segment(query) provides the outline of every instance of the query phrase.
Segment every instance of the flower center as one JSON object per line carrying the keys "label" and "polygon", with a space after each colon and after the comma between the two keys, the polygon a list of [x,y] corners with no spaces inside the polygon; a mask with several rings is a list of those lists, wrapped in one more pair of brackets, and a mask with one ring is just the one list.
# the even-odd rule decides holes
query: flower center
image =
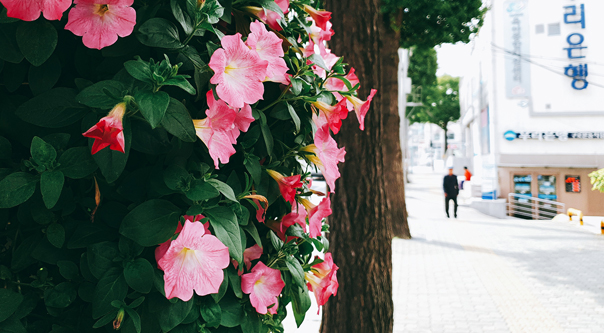
{"label": "flower center", "polygon": [[96,14],[102,17],[102,16],[106,15],[105,14],[109,9],[107,4],[96,4],[96,9],[95,14]]}
{"label": "flower center", "polygon": [[229,65],[225,67],[224,73],[228,75],[229,75],[231,71],[233,71],[236,67]]}

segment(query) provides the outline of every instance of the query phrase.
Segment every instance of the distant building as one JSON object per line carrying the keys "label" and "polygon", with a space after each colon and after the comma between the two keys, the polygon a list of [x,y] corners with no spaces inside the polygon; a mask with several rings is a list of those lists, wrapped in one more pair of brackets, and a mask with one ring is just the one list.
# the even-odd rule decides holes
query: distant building
{"label": "distant building", "polygon": [[490,9],[483,26],[473,44],[473,68],[460,82],[461,123],[463,152],[470,161],[470,168],[474,173],[473,181],[482,185],[482,199],[507,198],[508,193],[518,193],[565,203],[567,207],[581,209],[587,215],[604,215],[604,194],[592,191],[588,175],[592,171],[604,167],[604,44],[602,40],[604,32],[604,0],[491,0],[486,2]]}

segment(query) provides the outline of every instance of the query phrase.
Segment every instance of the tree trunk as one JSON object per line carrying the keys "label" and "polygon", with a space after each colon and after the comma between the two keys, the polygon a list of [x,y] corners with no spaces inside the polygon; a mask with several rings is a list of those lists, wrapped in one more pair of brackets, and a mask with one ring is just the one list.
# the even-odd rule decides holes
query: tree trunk
{"label": "tree trunk", "polygon": [[329,45],[336,55],[344,56],[345,62],[353,65],[361,82],[360,97],[364,99],[372,87],[378,90],[365,121],[365,131],[359,131],[356,119],[352,114],[344,123],[336,141],[347,149],[346,162],[339,167],[342,175],[336,186],[336,193],[332,200],[333,215],[329,218],[331,251],[335,262],[340,268],[338,272],[339,287],[338,294],[325,305],[321,333],[357,332],[370,333],[390,333],[393,327],[392,279],[392,255],[391,240],[395,233],[410,239],[409,230],[407,226],[404,196],[404,182],[399,134],[399,119],[397,103],[397,53],[399,36],[390,29],[388,23],[380,13],[380,0],[325,0],[326,9],[333,12],[332,20],[335,33]]}

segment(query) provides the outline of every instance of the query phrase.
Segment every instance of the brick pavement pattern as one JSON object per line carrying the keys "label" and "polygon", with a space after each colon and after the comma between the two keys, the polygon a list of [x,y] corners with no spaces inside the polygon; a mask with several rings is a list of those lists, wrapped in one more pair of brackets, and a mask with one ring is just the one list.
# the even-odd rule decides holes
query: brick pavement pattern
{"label": "brick pavement pattern", "polygon": [[532,221],[516,219],[498,219],[481,214],[461,205],[458,219],[446,219],[441,174],[410,174],[411,183],[406,188],[410,227],[413,239],[409,240],[394,239],[393,244],[393,278],[395,314],[394,332],[531,332],[604,332],[604,236],[595,234],[572,222]]}

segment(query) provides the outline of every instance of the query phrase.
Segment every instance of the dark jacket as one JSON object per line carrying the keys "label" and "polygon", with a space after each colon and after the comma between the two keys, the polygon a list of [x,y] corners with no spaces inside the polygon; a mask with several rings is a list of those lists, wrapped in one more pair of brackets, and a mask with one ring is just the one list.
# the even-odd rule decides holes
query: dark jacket
{"label": "dark jacket", "polygon": [[443,184],[443,189],[445,193],[449,196],[457,196],[459,192],[458,181],[456,175],[447,175],[444,177]]}

